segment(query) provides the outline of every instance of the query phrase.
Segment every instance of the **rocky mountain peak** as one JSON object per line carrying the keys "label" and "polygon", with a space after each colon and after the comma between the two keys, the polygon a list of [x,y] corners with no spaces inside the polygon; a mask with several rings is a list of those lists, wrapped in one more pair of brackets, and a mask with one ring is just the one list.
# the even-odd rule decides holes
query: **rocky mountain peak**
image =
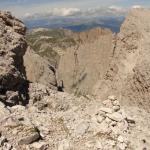
{"label": "rocky mountain peak", "polygon": [[74,38],[77,40],[81,40],[81,42],[88,43],[88,42],[92,42],[98,39],[102,36],[110,34],[111,36],[112,32],[112,31],[108,29],[104,29],[99,27],[91,29],[90,30],[77,33],[74,34]]}
{"label": "rocky mountain peak", "polygon": [[11,27],[14,31],[20,34],[25,35],[26,29],[25,25],[18,19],[12,16],[10,12],[6,12],[0,11],[0,16],[1,22],[7,26]]}

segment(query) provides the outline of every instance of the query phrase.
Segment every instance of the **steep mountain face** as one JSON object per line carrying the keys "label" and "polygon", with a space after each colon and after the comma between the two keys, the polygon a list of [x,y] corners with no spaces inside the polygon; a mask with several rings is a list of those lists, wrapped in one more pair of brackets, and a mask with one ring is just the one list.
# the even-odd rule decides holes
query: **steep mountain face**
{"label": "steep mountain face", "polygon": [[150,43],[149,39],[150,33],[150,21],[149,23],[150,15],[150,10],[138,9],[136,9],[131,11],[122,26],[120,32],[117,36],[116,42],[114,50],[114,55],[109,67],[109,69],[106,74],[103,80],[102,80],[97,84],[93,90],[95,92],[97,88],[97,92],[95,94],[100,96],[101,97],[105,96],[109,93],[116,94],[121,97],[122,101],[122,104],[127,105],[132,105],[142,107],[147,110],[150,111],[150,76],[150,67],[149,69],[150,63],[150,53],[149,49]]}
{"label": "steep mountain face", "polygon": [[77,44],[74,46],[68,48],[65,53],[61,56],[58,67],[58,79],[59,81],[63,81],[64,86],[64,90],[71,93],[72,92],[76,93],[78,95],[85,95],[90,93],[92,88],[96,83],[98,79],[99,79],[105,74],[107,69],[110,62],[110,59],[113,53],[113,35],[111,31],[106,29],[97,28],[84,32],[78,33],[74,33],[73,37]]}
{"label": "steep mountain face", "polygon": [[[28,33],[27,36],[28,41],[32,48],[42,57],[47,58],[50,63],[56,71],[57,86],[68,92],[77,94],[78,95],[83,95],[89,94],[92,88],[98,80],[105,74],[113,52],[113,45],[114,35],[110,30],[106,29],[96,28],[85,32],[75,33],[71,31],[62,29],[55,30],[38,28],[40,29],[35,29]],[[35,76],[34,76],[39,83],[41,83],[41,80]]]}
{"label": "steep mountain face", "polygon": [[74,33],[68,30],[60,29],[55,30],[51,29],[39,28],[40,29],[35,29],[27,33],[26,37],[27,37],[28,44],[32,47],[28,49],[24,57],[24,60],[27,73],[27,79],[32,82],[35,82],[43,84],[48,86],[54,89],[58,88],[59,90],[63,90],[59,83],[57,77],[57,70],[61,56],[64,54],[67,49],[71,47],[76,45],[75,39],[73,39],[74,35]]}
{"label": "steep mountain face", "polygon": [[25,69],[26,71],[26,75],[27,79],[31,82],[35,82],[40,83],[49,87],[53,89],[57,89],[56,86],[57,88],[57,83],[56,74],[55,67],[54,69],[50,62],[39,55],[29,47],[28,47],[26,52],[24,56],[23,55]]}
{"label": "steep mountain face", "polygon": [[2,102],[9,104],[7,105],[12,105],[20,103],[26,103],[24,100],[26,99],[25,90],[26,83],[25,78],[25,72],[23,64],[23,56],[26,50],[27,46],[27,44],[24,37],[26,29],[23,23],[17,19],[11,16],[11,14],[7,12],[0,12],[0,98]]}

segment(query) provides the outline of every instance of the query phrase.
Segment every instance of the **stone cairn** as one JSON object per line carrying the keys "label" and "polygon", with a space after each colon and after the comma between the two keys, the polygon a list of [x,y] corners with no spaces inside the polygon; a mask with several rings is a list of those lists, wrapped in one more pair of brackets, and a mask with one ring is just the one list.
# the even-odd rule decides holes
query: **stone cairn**
{"label": "stone cairn", "polygon": [[101,107],[98,112],[94,115],[92,119],[94,123],[93,127],[94,127],[95,134],[98,138],[99,137],[96,143],[96,148],[102,150],[107,149],[107,150],[111,149],[118,150],[124,150],[128,149],[129,142],[127,136],[131,127],[135,125],[135,121],[131,118],[126,115],[123,109],[121,109],[119,102],[115,97],[116,96],[109,96],[108,99],[103,102],[103,106],[105,107]]}

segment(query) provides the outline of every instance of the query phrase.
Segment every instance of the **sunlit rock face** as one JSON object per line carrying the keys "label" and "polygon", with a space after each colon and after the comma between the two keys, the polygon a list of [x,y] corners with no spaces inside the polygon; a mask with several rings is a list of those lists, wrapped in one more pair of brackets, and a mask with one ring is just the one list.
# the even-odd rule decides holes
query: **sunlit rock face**
{"label": "sunlit rock face", "polygon": [[72,92],[76,93],[78,95],[85,95],[91,93],[92,87],[96,84],[97,80],[101,78],[105,74],[111,59],[113,52],[113,38],[114,38],[113,34],[110,30],[106,29],[96,28],[85,32],[77,33],[73,35],[75,40],[77,44],[75,46],[69,47],[66,51],[61,57],[59,62],[58,71],[58,79],[59,81],[63,81],[64,86],[64,90],[71,93]]}
{"label": "sunlit rock face", "polygon": [[149,41],[150,29],[150,20],[149,22],[150,16],[150,10],[146,9],[135,9],[130,12],[125,21],[122,25],[121,28],[120,32],[117,36],[115,44],[114,53],[114,55],[111,62],[109,66],[109,68],[103,80],[99,81],[98,83],[93,90],[97,96],[103,97],[107,96],[108,93],[116,94],[122,97],[122,104],[130,106],[138,106],[150,111],[150,81],[149,75],[150,73],[150,67],[149,69],[150,61],[149,59],[150,55],[149,47],[150,43]]}

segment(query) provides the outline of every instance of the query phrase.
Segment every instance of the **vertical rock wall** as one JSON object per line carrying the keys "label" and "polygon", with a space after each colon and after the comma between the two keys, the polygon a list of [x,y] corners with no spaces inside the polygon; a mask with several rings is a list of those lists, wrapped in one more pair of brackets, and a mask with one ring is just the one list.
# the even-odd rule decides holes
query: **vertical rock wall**
{"label": "vertical rock wall", "polygon": [[8,105],[12,105],[16,104],[20,102],[23,103],[27,103],[22,101],[26,99],[25,91],[26,87],[25,75],[25,72],[23,64],[23,56],[26,50],[27,46],[27,44],[24,37],[26,29],[23,23],[17,19],[12,16],[9,12],[0,12],[0,100],[8,104]]}
{"label": "vertical rock wall", "polygon": [[109,68],[103,80],[99,81],[97,85],[95,86],[93,90],[96,96],[100,98],[107,96],[109,93],[118,95],[122,97],[122,103],[125,105],[135,105],[143,108],[150,111],[150,76],[150,50],[149,52],[150,47],[150,43],[149,39],[150,35],[150,10],[140,9],[133,9],[129,14],[122,26],[120,32],[117,36],[116,42],[114,50],[114,56],[109,66]]}
{"label": "vertical rock wall", "polygon": [[78,44],[72,47],[67,49],[63,56],[62,55],[59,62],[58,73],[58,79],[59,81],[63,81],[64,86],[64,90],[68,92],[73,92],[78,95],[85,95],[91,93],[91,91],[92,87],[96,84],[97,80],[101,78],[107,70],[110,59],[112,55],[113,46],[112,43],[113,39],[113,35],[111,31],[106,29],[97,28],[86,32],[77,33],[73,35],[75,40]]}

